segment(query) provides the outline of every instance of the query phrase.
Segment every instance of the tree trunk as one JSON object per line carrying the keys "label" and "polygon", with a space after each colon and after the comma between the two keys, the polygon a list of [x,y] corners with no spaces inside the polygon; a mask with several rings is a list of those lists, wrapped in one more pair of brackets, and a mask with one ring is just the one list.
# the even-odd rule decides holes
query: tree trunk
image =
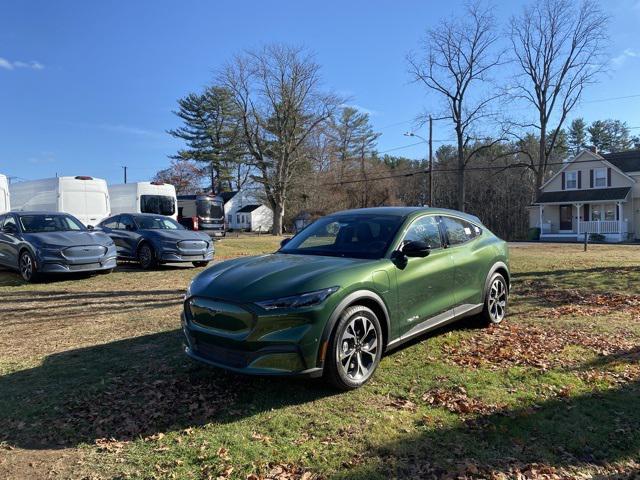
{"label": "tree trunk", "polygon": [[282,201],[278,200],[274,209],[273,214],[273,220],[272,235],[278,236],[282,235],[283,231],[284,206]]}
{"label": "tree trunk", "polygon": [[546,171],[546,122],[541,118],[541,127],[539,147],[539,153],[538,168],[536,174],[536,194],[540,189],[543,183],[545,177]]}

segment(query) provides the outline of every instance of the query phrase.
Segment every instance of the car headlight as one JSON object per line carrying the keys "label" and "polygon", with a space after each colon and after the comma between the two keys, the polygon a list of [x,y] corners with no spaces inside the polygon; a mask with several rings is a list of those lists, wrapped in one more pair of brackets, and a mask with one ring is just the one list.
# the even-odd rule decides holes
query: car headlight
{"label": "car headlight", "polygon": [[312,306],[320,304],[328,297],[340,288],[337,286],[332,287],[307,293],[258,302],[255,303],[262,308],[269,310],[292,308],[300,308]]}
{"label": "car headlight", "polygon": [[191,284],[190,282],[187,288],[184,296],[184,300],[185,300],[191,296]]}

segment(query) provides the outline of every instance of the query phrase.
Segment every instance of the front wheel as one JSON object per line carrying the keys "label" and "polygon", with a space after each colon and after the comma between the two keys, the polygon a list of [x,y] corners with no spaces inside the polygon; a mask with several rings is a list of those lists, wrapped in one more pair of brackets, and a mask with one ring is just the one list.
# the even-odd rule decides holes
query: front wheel
{"label": "front wheel", "polygon": [[201,267],[205,267],[210,263],[207,261],[195,261],[197,262],[192,262],[193,266],[196,267],[200,268]]}
{"label": "front wheel", "polygon": [[501,323],[506,314],[506,311],[508,299],[508,287],[505,279],[500,273],[494,273],[491,277],[485,297],[484,306],[482,316],[487,325],[493,325]]}
{"label": "front wheel", "polygon": [[139,248],[138,253],[138,261],[142,269],[146,270],[154,268],[157,266],[157,261],[154,252],[152,248],[149,244],[145,243]]}
{"label": "front wheel", "polygon": [[382,336],[379,320],[372,310],[363,306],[357,305],[348,308],[342,313],[330,341],[325,362],[325,377],[333,386],[341,390],[348,390],[355,389],[365,384],[372,376],[379,364],[382,352]]}
{"label": "front wheel", "polygon": [[19,261],[19,270],[22,278],[27,282],[34,282],[37,278],[37,274],[35,261],[33,257],[29,252],[26,251],[21,254]]}

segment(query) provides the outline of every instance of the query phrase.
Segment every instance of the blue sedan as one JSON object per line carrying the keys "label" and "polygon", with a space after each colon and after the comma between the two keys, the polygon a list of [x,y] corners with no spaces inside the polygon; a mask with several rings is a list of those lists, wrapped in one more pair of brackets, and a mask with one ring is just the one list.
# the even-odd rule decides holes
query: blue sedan
{"label": "blue sedan", "polygon": [[0,215],[0,265],[11,269],[18,270],[25,281],[34,281],[41,273],[100,272],[109,272],[116,267],[116,250],[114,242],[104,233],[87,229],[79,220],[69,214],[42,212],[14,212]]}
{"label": "blue sedan", "polygon": [[203,267],[213,260],[214,252],[213,240],[205,233],[188,230],[171,218],[159,215],[149,214],[120,214],[106,219],[99,224],[100,229],[111,237],[117,246],[118,258],[137,261],[143,269],[150,269],[164,263],[188,262],[197,267]]}

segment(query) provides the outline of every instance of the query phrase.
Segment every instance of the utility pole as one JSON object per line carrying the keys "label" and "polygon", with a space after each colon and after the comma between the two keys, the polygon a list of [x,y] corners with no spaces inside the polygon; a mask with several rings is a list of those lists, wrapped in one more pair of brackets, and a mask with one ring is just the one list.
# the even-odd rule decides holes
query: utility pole
{"label": "utility pole", "polygon": [[433,129],[433,121],[431,113],[429,116],[429,139],[428,143],[429,159],[429,207],[434,207],[434,192],[433,169],[433,155],[432,151]]}
{"label": "utility pole", "polygon": [[127,173],[128,167],[126,166],[122,166],[124,173],[124,182],[126,185],[127,181]]}

